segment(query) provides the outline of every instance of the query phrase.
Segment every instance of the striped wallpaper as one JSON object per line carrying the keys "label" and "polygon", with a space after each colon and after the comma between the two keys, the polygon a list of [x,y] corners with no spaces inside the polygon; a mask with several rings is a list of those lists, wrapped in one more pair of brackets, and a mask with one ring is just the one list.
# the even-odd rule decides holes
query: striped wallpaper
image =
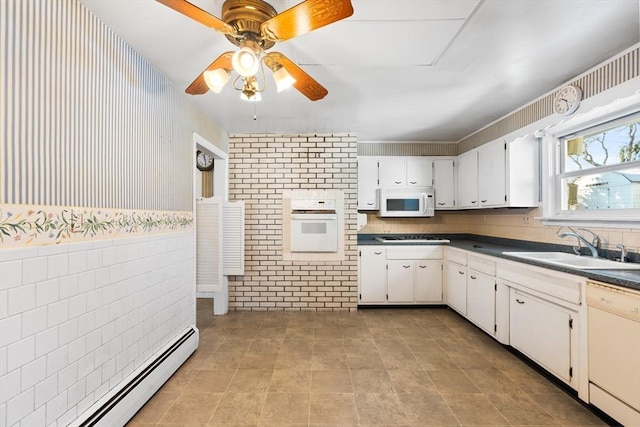
{"label": "striped wallpaper", "polygon": [[186,96],[87,9],[76,0],[1,0],[0,5],[0,166],[0,203],[158,210],[192,210],[192,132],[196,132],[226,150],[226,134],[187,100]]}

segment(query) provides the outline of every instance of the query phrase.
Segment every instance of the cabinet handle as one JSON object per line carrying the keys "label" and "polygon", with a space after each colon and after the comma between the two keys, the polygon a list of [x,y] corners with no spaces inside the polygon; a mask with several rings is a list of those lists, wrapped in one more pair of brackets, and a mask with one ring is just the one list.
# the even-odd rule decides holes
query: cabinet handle
{"label": "cabinet handle", "polygon": [[375,255],[380,255],[383,253],[381,252],[374,252]]}
{"label": "cabinet handle", "polygon": [[465,274],[464,271],[459,271],[457,272],[461,275]]}
{"label": "cabinet handle", "polygon": [[486,203],[487,202],[486,198],[485,200],[481,200],[482,203]]}
{"label": "cabinet handle", "polygon": [[441,206],[444,205],[446,204],[443,202],[440,202],[437,204]]}
{"label": "cabinet handle", "polygon": [[403,268],[410,268],[410,265],[403,265]]}
{"label": "cabinet handle", "polygon": [[399,181],[396,181],[393,183],[397,184],[401,184],[403,182]]}
{"label": "cabinet handle", "polygon": [[415,184],[418,182],[416,181],[411,181],[410,184]]}
{"label": "cabinet handle", "polygon": [[426,265],[419,265],[419,267],[424,269],[425,267],[426,269]]}
{"label": "cabinet handle", "polygon": [[611,304],[611,301],[606,299],[603,297],[601,297],[600,300],[606,304]]}
{"label": "cabinet handle", "polygon": [[472,203],[470,204],[473,204],[478,203],[476,202],[478,201],[474,200],[470,202]]}
{"label": "cabinet handle", "polygon": [[476,276],[470,276],[471,279],[474,280],[476,279]]}
{"label": "cabinet handle", "polygon": [[369,202],[368,201],[367,205],[371,206],[375,204],[371,202]]}
{"label": "cabinet handle", "polygon": [[524,304],[525,302],[518,299],[516,299],[516,302],[519,304]]}

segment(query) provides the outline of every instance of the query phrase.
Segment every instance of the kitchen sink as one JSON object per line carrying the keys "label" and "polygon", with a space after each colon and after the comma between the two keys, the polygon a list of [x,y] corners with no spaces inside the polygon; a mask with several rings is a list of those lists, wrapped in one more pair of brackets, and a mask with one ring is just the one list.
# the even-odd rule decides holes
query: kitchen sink
{"label": "kitchen sink", "polygon": [[640,270],[640,264],[632,263],[623,263],[601,258],[594,258],[587,256],[580,256],[563,252],[502,252],[504,255],[536,261],[543,263],[581,270],[606,269],[607,270]]}

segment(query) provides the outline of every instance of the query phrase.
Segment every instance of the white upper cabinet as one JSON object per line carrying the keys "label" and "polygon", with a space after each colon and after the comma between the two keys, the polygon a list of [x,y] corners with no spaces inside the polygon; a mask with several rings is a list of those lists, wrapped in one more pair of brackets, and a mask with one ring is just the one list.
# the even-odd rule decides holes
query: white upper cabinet
{"label": "white upper cabinet", "polygon": [[477,150],[473,150],[458,156],[457,179],[457,190],[458,208],[475,208],[479,206],[478,197],[478,157]]}
{"label": "white upper cabinet", "polygon": [[455,209],[455,159],[435,159],[433,162],[433,185],[435,193],[435,209]]}
{"label": "white upper cabinet", "polygon": [[406,158],[402,157],[381,157],[379,164],[379,187],[407,187],[406,164]]}
{"label": "white upper cabinet", "polygon": [[379,165],[379,187],[424,187],[432,185],[432,158],[426,157],[381,157]]}
{"label": "white upper cabinet", "polygon": [[538,144],[536,139],[532,137],[527,137],[508,142],[497,140],[462,154],[458,156],[457,174],[458,208],[531,207],[538,206],[539,194],[539,163]]}
{"label": "white upper cabinet", "polygon": [[485,207],[504,206],[506,202],[506,143],[499,141],[495,141],[478,148],[478,191],[479,205]]}
{"label": "white upper cabinet", "polygon": [[357,159],[358,185],[358,210],[377,210],[378,208],[377,192],[378,184],[378,157],[372,157],[362,156]]}
{"label": "white upper cabinet", "polygon": [[432,171],[433,173],[433,162],[431,158],[425,157],[411,157],[406,159],[406,165],[407,187],[425,187],[432,186],[433,182]]}

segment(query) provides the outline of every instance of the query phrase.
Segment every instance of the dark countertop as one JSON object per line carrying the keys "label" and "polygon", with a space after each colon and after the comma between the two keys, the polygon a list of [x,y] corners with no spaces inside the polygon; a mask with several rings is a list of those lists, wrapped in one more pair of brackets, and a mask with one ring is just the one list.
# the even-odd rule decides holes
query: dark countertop
{"label": "dark countertop", "polygon": [[[508,251],[552,251],[572,253],[572,246],[490,237],[465,234],[429,234],[429,236],[443,238],[451,241],[445,245],[469,251],[501,258],[572,274],[583,277],[640,291],[640,270],[578,270],[505,255],[501,252]],[[383,243],[374,239],[379,234],[358,234],[358,245],[378,245],[383,246],[404,245],[432,245],[435,243]],[[604,258],[613,259],[617,253],[609,251],[601,251]],[[637,258],[638,254],[629,254],[633,262],[640,262]],[[398,236],[402,234],[384,234],[384,236]]]}

